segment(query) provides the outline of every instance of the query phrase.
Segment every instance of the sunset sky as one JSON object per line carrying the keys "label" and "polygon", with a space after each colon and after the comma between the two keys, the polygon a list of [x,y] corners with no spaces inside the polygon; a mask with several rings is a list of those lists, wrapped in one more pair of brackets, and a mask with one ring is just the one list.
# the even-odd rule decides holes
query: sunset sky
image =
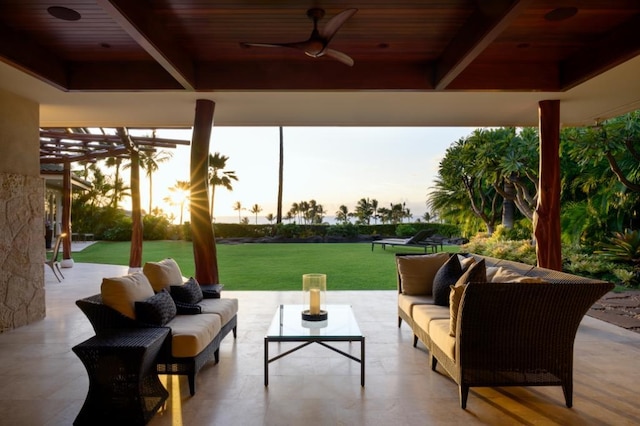
{"label": "sunset sky", "polygon": [[[328,216],[333,216],[342,203],[353,211],[358,200],[363,198],[377,199],[380,206],[388,207],[390,203],[405,203],[416,220],[426,212],[426,195],[436,175],[439,162],[450,145],[462,137],[468,136],[475,128],[470,128],[346,127],[284,127],[284,178],[283,215],[288,211],[292,203],[314,199],[323,206]],[[279,127],[213,127],[209,150],[228,156],[227,169],[234,171],[240,180],[233,182],[233,192],[220,187],[216,188],[214,217],[217,222],[238,223],[238,212],[232,209],[237,200],[247,209],[240,216],[249,218],[250,223],[255,223],[255,216],[248,211],[256,203],[264,209],[258,215],[258,223],[267,223],[263,216],[277,213]],[[179,217],[179,208],[169,206],[161,200],[171,193],[167,190],[179,180],[189,180],[189,147],[178,146],[171,161],[160,165],[159,171],[154,174],[154,205]],[[191,130],[158,131],[158,137],[191,138]],[[142,174],[141,190],[143,210],[148,208],[148,179]],[[184,219],[188,221],[189,215],[185,208]]]}

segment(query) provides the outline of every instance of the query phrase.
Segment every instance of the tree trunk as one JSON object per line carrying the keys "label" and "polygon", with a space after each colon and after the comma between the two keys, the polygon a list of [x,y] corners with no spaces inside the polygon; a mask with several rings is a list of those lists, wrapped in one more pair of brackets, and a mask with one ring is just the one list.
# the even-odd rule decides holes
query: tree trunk
{"label": "tree trunk", "polygon": [[539,194],[533,223],[534,235],[536,239],[536,249],[538,265],[540,267],[561,271],[562,269],[560,213],[560,163],[559,156],[560,134],[560,106],[558,100],[547,100],[539,102],[540,151]]}
{"label": "tree trunk", "polygon": [[132,208],[132,231],[129,266],[131,268],[140,268],[142,264],[143,234],[143,227],[141,211],[140,182],[139,155],[138,150],[132,150],[131,155],[131,186]]}
{"label": "tree trunk", "polygon": [[502,220],[502,225],[507,229],[513,229],[514,224],[515,208],[515,204],[512,198],[515,198],[516,194],[515,186],[511,182],[505,181],[504,186],[504,191],[507,197],[503,197]]}
{"label": "tree trunk", "polygon": [[61,219],[62,225],[62,232],[67,234],[67,237],[63,239],[63,259],[71,259],[72,226],[71,221],[71,208],[72,196],[71,173],[71,169],[70,162],[65,161],[63,171],[63,180],[62,203],[62,215]]}
{"label": "tree trunk", "polygon": [[208,201],[208,164],[209,146],[215,103],[209,100],[197,99],[191,150],[191,181],[190,185],[191,225],[195,266],[195,279],[202,284],[215,284],[219,282],[216,247]]}
{"label": "tree trunk", "polygon": [[279,139],[279,168],[278,189],[277,214],[276,223],[278,224],[282,223],[282,208],[283,186],[283,163],[284,159],[283,156],[283,128],[281,125],[279,128],[280,141]]}

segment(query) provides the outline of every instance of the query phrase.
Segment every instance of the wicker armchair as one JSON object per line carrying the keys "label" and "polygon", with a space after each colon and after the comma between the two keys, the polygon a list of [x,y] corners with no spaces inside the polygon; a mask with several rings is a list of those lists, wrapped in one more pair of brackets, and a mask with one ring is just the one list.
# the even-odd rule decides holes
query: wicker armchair
{"label": "wicker armchair", "polygon": [[465,289],[460,306],[456,332],[455,359],[450,359],[437,344],[430,344],[431,368],[435,370],[438,362],[459,386],[461,408],[465,408],[470,387],[495,386],[562,386],[567,407],[572,407],[573,381],[573,344],[579,324],[591,305],[613,288],[613,284],[605,282],[583,282],[529,283],[470,283]]}

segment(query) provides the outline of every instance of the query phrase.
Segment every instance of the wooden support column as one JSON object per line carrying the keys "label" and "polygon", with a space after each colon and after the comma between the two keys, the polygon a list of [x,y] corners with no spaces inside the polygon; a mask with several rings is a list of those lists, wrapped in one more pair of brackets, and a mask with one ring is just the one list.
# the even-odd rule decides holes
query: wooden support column
{"label": "wooden support column", "polygon": [[129,152],[131,164],[130,169],[130,177],[132,205],[132,230],[129,266],[131,268],[138,268],[142,267],[143,233],[143,227],[141,209],[140,178],[140,165],[139,152],[125,128],[118,128],[117,132]]}
{"label": "wooden support column", "polygon": [[534,234],[536,241],[537,265],[541,267],[561,271],[562,269],[560,211],[560,161],[559,157],[560,135],[560,100],[546,100],[539,102],[539,126],[540,148],[539,185],[537,204],[533,220]]}
{"label": "wooden support column", "polygon": [[71,249],[72,236],[71,213],[72,190],[71,179],[71,167],[69,161],[65,161],[63,167],[63,177],[62,200],[62,214],[61,218],[62,226],[62,232],[67,234],[67,236],[63,241],[63,260],[71,259],[72,250]]}
{"label": "wooden support column", "polygon": [[191,226],[195,267],[195,277],[200,284],[218,284],[219,280],[215,239],[209,208],[208,189],[208,166],[209,144],[213,122],[215,103],[209,100],[199,99],[196,103],[193,136],[192,136],[190,168],[191,172],[190,193]]}

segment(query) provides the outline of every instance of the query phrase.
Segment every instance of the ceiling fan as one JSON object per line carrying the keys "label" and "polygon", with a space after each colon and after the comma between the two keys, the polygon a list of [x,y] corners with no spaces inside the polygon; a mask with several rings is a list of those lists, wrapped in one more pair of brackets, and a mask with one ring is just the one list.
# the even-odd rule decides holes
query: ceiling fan
{"label": "ceiling fan", "polygon": [[313,20],[313,30],[310,36],[307,40],[301,42],[281,43],[257,43],[243,42],[239,44],[243,47],[283,47],[301,50],[307,55],[314,58],[318,58],[324,56],[337,60],[349,66],[354,66],[354,60],[344,53],[328,48],[329,43],[343,24],[352,16],[356,13],[358,9],[347,9],[339,13],[329,20],[322,30],[318,30],[318,21],[324,17],[325,13],[324,9],[318,8],[312,8],[307,11],[307,16]]}

